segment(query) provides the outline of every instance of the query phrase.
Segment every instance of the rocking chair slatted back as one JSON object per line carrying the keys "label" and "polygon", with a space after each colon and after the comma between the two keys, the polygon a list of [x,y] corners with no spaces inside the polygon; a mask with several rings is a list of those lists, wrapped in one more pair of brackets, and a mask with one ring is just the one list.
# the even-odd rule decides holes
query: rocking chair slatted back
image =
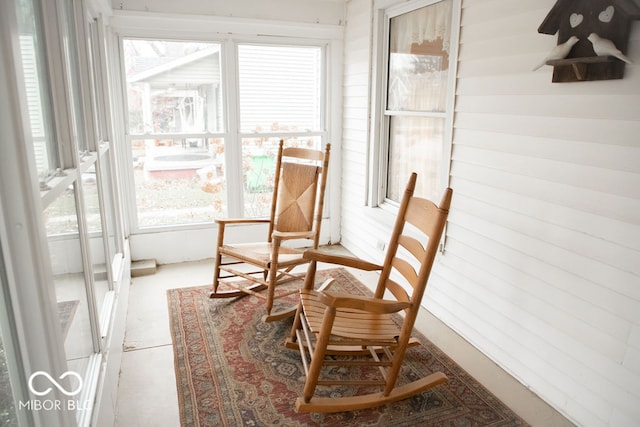
{"label": "rocking chair slatted back", "polygon": [[[375,295],[380,298],[384,295],[385,290],[391,291],[398,300],[422,300],[422,291],[413,296],[415,288],[423,283],[423,279],[429,276],[440,242],[441,233],[447,217],[441,213],[448,212],[450,206],[452,193],[449,189],[445,191],[439,206],[427,199],[413,197],[413,187],[410,182],[405,191],[405,196],[408,200],[402,203],[397,218]],[[400,274],[411,288],[411,295],[395,281],[388,282],[394,274]],[[425,237],[427,242],[423,243],[412,235],[418,234],[422,241]],[[415,227],[415,231],[410,229],[407,224]],[[413,267],[419,265],[419,272]]]}

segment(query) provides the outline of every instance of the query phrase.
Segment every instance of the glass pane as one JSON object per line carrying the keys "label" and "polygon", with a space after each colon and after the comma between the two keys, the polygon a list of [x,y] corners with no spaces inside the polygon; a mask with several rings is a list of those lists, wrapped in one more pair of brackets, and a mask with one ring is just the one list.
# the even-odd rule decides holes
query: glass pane
{"label": "glass pane", "polygon": [[261,45],[239,45],[238,52],[240,110],[241,131],[245,133],[258,132],[300,132],[321,130],[322,89],[321,85],[322,67],[322,49],[317,47],[268,46]]}
{"label": "glass pane", "polygon": [[140,227],[145,227],[210,222],[218,217],[225,216],[227,211],[226,186],[224,167],[224,140],[220,138],[186,138],[184,139],[149,139],[132,141],[132,154],[134,165],[134,175],[138,221]]}
{"label": "glass pane", "polygon": [[[269,217],[274,185],[276,159],[280,138],[276,137],[267,138],[261,137],[243,138],[242,143],[243,176],[244,186],[244,216],[250,218]],[[289,138],[284,137],[285,147],[298,147],[320,149],[321,145],[321,137]]]}
{"label": "glass pane", "polygon": [[94,354],[94,344],[89,313],[90,309],[87,296],[76,210],[76,202],[73,185],[44,210],[44,216],[57,300],[59,318],[63,334],[65,351],[69,369],[84,377],[86,372],[90,356]]}
{"label": "glass pane", "polygon": [[390,133],[389,156],[387,176],[387,198],[399,202],[411,173],[416,172],[418,176],[415,195],[439,201],[441,185],[442,152],[445,120],[437,118],[411,117],[403,117],[393,116],[390,121]]}
{"label": "glass pane", "polygon": [[49,118],[50,110],[50,99],[45,78],[46,74],[42,40],[40,33],[41,26],[36,25],[37,10],[32,1],[25,0],[18,3],[18,25],[21,55],[31,131],[36,161],[36,166],[39,179],[43,180],[59,166],[57,159],[57,147],[54,141]]}
{"label": "glass pane", "polygon": [[3,343],[2,335],[0,332],[0,426],[13,426],[17,425],[17,418],[16,413],[15,400],[13,395],[11,381],[9,375],[9,371]]}
{"label": "glass pane", "polygon": [[100,67],[100,56],[101,54],[98,30],[98,24],[95,20],[90,22],[89,27],[88,54],[92,75],[92,81],[93,103],[96,115],[96,132],[98,137],[98,141],[106,141],[108,138],[106,114],[105,108],[107,104],[104,98],[105,88],[105,80],[103,77],[103,71]]}
{"label": "glass pane", "polygon": [[127,85],[127,92],[129,115],[129,131],[130,135],[176,133],[222,132],[224,128],[223,119],[220,56],[220,44],[188,42],[173,42],[158,40],[148,40],[128,39],[123,41],[123,46]]}
{"label": "glass pane", "polygon": [[0,246],[0,305],[2,312],[8,316],[0,315],[0,426],[14,426],[18,425],[16,410],[16,399],[14,395],[10,373],[9,364],[15,361],[10,358],[5,346],[4,342],[10,343],[11,335],[10,330],[11,312],[6,304],[7,287],[8,285],[6,277],[2,249]]}
{"label": "glass pane", "polygon": [[103,229],[96,170],[95,165],[82,175],[82,182],[85,217],[87,225],[89,251],[91,258],[95,302],[98,310],[102,309],[106,294],[110,290],[107,257],[105,250],[105,243]]}
{"label": "glass pane", "polygon": [[116,218],[116,212],[114,202],[113,183],[111,171],[112,157],[112,150],[108,149],[106,152],[99,154],[98,163],[98,168],[99,186],[100,192],[104,206],[104,211],[106,223],[107,251],[108,251],[107,260],[112,261],[116,253],[120,250],[119,243],[116,238],[117,233]]}
{"label": "glass pane", "polygon": [[442,112],[446,109],[452,2],[444,1],[392,18],[390,24],[390,42],[387,110],[395,111],[423,111]]}
{"label": "glass pane", "polygon": [[66,57],[68,61],[67,66],[70,74],[71,98],[71,103],[73,110],[75,133],[77,144],[77,148],[79,152],[84,152],[88,151],[89,147],[87,139],[86,120],[93,119],[91,116],[85,116],[82,102],[83,98],[83,94],[81,90],[82,79],[80,75],[78,53],[78,43],[75,28],[75,23],[74,6],[77,2],[68,1],[64,2],[66,32],[64,48]]}

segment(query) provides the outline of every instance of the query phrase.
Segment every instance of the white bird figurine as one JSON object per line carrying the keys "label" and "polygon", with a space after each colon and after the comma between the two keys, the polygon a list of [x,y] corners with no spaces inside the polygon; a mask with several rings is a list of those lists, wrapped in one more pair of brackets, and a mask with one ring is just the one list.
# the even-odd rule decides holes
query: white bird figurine
{"label": "white bird figurine", "polygon": [[615,45],[612,41],[601,37],[597,33],[592,33],[588,36],[588,40],[593,44],[593,49],[597,56],[613,56],[631,65],[631,62]]}
{"label": "white bird figurine", "polygon": [[579,38],[575,36],[571,36],[567,41],[554,47],[541,63],[534,68],[533,71],[537,70],[546,64],[547,61],[563,59],[567,57],[573,47],[579,40]]}

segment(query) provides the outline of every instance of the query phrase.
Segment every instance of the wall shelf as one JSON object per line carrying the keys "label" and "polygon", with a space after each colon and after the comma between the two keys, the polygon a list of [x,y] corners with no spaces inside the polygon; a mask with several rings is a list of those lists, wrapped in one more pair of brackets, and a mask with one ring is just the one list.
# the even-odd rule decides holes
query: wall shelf
{"label": "wall shelf", "polygon": [[[623,64],[620,60],[611,56],[593,56],[589,57],[571,58],[547,61],[546,64],[554,67],[554,82],[565,82],[610,79],[622,78],[622,73],[619,72],[618,67],[606,65],[602,67],[602,64],[614,64],[616,63]],[[601,64],[599,67],[593,67],[594,64]],[[572,74],[567,71],[571,68]]]}

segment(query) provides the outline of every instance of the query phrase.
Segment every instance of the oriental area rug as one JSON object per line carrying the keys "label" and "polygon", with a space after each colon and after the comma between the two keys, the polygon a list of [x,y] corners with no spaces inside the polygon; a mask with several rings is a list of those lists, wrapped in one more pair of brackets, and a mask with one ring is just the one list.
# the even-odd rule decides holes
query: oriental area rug
{"label": "oriental area rug", "polygon": [[[406,378],[425,375],[440,370],[448,376],[449,382],[407,399],[372,409],[328,414],[308,414],[295,412],[295,400],[302,392],[304,381],[304,370],[298,352],[284,347],[284,341],[289,335],[292,319],[264,324],[260,319],[265,312],[265,301],[252,295],[237,299],[208,299],[210,286],[172,289],[167,292],[181,423],[182,427],[237,426],[495,426],[526,426],[527,424],[427,339],[416,331],[414,335],[423,344],[408,350],[399,384]],[[336,285],[331,289],[358,295],[371,295],[370,291],[346,270],[339,268],[318,271],[317,281],[321,282],[330,277],[336,278]]]}

